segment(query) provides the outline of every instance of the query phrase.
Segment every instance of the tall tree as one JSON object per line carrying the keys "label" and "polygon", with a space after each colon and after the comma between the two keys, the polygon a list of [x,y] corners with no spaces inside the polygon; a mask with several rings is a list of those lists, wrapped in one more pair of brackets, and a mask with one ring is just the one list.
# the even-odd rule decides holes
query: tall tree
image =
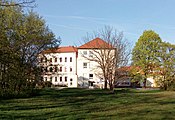
{"label": "tall tree", "polygon": [[161,59],[160,73],[158,81],[157,81],[160,86],[161,87],[165,90],[172,88],[170,87],[175,87],[172,85],[175,85],[175,73],[174,75],[175,71],[175,45],[171,45],[173,44],[163,42],[161,48],[161,57],[160,61]]}
{"label": "tall tree", "polygon": [[142,69],[143,74],[144,78],[144,83],[143,81],[144,87],[146,87],[146,81],[149,76],[150,75],[152,74],[153,76],[154,70],[155,72],[157,68],[160,64],[160,48],[162,41],[158,34],[151,30],[147,30],[143,32],[143,33],[140,37],[136,43],[136,44],[132,52],[132,57],[133,65],[138,66]]}
{"label": "tall tree", "polygon": [[[102,77],[104,80],[105,81],[104,88],[107,89],[107,85],[109,85],[111,91],[113,89],[115,81],[117,78],[117,68],[118,68],[127,64],[130,56],[130,51],[128,45],[129,45],[125,38],[124,40],[123,33],[121,32],[117,32],[117,30],[109,26],[105,26],[104,29],[102,29],[93,33],[90,37],[90,35],[88,35],[84,38],[86,41],[86,42],[92,39],[96,38],[100,38],[106,42],[106,45],[105,43],[103,44],[97,43],[98,45],[98,49],[95,45],[94,49],[92,49],[91,50],[91,56],[86,57],[85,55],[84,57],[89,60],[95,62],[99,65],[97,66],[102,72]],[[93,48],[93,45],[88,44],[92,47]]]}
{"label": "tall tree", "polygon": [[0,62],[0,86],[1,96],[5,95],[9,93],[11,94],[14,93],[14,94],[19,93],[25,89],[27,89],[31,86],[31,81],[35,81],[36,79],[37,55],[43,50],[49,47],[55,46],[59,45],[60,41],[56,40],[54,35],[50,30],[45,24],[45,21],[37,14],[33,12],[25,13],[24,13],[22,8],[19,6],[14,6],[10,7],[0,7]]}

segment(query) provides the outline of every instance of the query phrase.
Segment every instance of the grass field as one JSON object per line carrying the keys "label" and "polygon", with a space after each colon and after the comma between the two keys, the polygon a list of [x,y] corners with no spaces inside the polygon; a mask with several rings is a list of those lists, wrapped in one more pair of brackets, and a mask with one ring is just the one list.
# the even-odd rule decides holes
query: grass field
{"label": "grass field", "polygon": [[4,100],[0,100],[0,119],[26,119],[31,120],[31,119],[35,120],[56,119],[60,120],[61,119],[65,120],[66,119],[70,120],[79,119],[98,119],[107,120],[111,119],[118,120],[150,120],[154,119],[161,120],[159,119],[168,120],[175,120],[175,92],[170,92],[155,90],[144,90],[124,89],[120,89],[116,90],[113,94],[108,91],[102,90],[73,89],[64,89],[60,90],[50,89],[41,90],[37,96],[29,98],[13,99]]}

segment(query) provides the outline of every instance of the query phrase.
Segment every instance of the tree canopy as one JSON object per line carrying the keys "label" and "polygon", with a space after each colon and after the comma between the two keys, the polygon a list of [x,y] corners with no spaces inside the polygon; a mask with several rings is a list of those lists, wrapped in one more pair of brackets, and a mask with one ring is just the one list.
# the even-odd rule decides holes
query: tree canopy
{"label": "tree canopy", "polygon": [[157,68],[160,64],[159,59],[160,61],[160,49],[162,41],[158,34],[151,30],[147,30],[143,32],[143,33],[140,37],[136,43],[136,44],[132,52],[132,57],[133,65],[138,66],[141,68],[144,74],[144,87],[146,87],[146,80],[148,76],[156,71]]}
{"label": "tree canopy", "polygon": [[38,14],[31,11],[28,13],[24,13],[22,7],[18,6],[12,6],[10,7],[0,7],[0,90],[1,96],[3,96],[7,94],[13,94],[19,93],[24,89],[28,88],[29,84],[31,84],[31,81],[35,81],[37,75],[35,74],[37,66],[37,55],[43,50],[49,47],[59,46],[60,41],[56,39],[54,34],[53,33],[46,25],[44,20]]}
{"label": "tree canopy", "polygon": [[161,51],[160,64],[161,62],[160,69],[161,77],[159,78],[157,82],[160,86],[161,87],[165,90],[170,89],[174,89],[175,87],[175,73],[174,75],[175,71],[175,45],[173,45],[169,43],[163,42],[161,47]]}

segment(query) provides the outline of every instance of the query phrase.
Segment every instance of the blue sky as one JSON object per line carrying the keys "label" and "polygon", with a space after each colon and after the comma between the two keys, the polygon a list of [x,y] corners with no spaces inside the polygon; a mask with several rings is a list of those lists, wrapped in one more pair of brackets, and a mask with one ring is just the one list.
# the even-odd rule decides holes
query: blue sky
{"label": "blue sky", "polygon": [[148,30],[151,29],[155,31],[155,32],[159,34],[163,41],[169,42],[175,45],[175,0],[49,0],[36,0],[37,7],[33,9],[45,19],[46,23],[49,27],[55,34],[57,37],[60,36],[62,40],[62,46],[73,45],[79,45],[81,41],[83,41],[82,37],[86,36],[87,32],[91,33],[96,30],[104,28],[105,24],[113,27],[119,31],[123,31],[125,37],[130,43],[134,45],[135,43],[142,34],[144,30]]}

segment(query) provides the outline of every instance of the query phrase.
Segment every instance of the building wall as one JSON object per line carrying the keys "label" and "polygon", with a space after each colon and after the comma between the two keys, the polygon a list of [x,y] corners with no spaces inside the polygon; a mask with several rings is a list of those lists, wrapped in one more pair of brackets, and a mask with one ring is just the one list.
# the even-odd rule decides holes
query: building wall
{"label": "building wall", "polygon": [[91,57],[92,54],[90,53],[92,52],[91,49],[78,49],[77,67],[78,81],[78,85],[81,87],[92,87],[92,85],[97,87],[102,88],[104,85],[103,77],[102,76],[102,72],[100,68],[98,67],[98,63],[97,63],[93,61],[88,60],[86,57]]}
{"label": "building wall", "polygon": [[[43,62],[39,64],[44,67],[47,67],[48,71],[49,72],[44,72],[44,74],[42,76],[45,82],[46,81],[53,81],[51,82],[55,85],[67,85],[69,87],[77,87],[77,69],[76,67],[77,63],[76,52],[70,52],[66,53],[55,53],[45,54],[46,59],[47,57],[47,63],[44,59]],[[50,72],[50,67],[54,68],[53,69],[53,72]],[[55,72],[55,67],[57,67],[57,72]],[[63,60],[61,61],[60,62],[60,57]],[[70,60],[72,57],[72,62],[70,62]],[[55,60],[55,59],[57,59],[56,63]],[[49,60],[52,59],[52,61]],[[66,61],[64,60],[67,59]],[[62,72],[61,70],[62,68]]]}
{"label": "building wall", "polygon": [[[42,76],[44,81],[53,81],[51,82],[55,85],[65,85],[69,87],[84,87],[91,88],[96,87],[103,88],[104,86],[104,80],[101,68],[100,68],[98,63],[87,59],[88,58],[92,58],[94,53],[92,55],[93,50],[91,49],[78,49],[78,53],[74,52],[58,53],[53,53],[45,54],[46,59],[47,57],[47,61],[46,63],[43,59],[43,62],[39,64],[44,67],[47,67],[48,71],[49,72],[45,72]],[[54,72],[55,66],[58,67],[58,71],[56,72]],[[49,71],[50,67],[53,67],[53,71],[51,72]],[[70,57],[72,58],[72,62],[70,62]],[[57,62],[55,62],[55,58],[57,58]],[[60,62],[60,58],[62,58],[62,62]],[[65,58],[67,58],[67,62],[65,62]],[[60,67],[62,67],[62,71],[60,71]],[[72,68],[72,71],[70,71],[70,68]],[[52,62],[49,60],[52,59]]]}

